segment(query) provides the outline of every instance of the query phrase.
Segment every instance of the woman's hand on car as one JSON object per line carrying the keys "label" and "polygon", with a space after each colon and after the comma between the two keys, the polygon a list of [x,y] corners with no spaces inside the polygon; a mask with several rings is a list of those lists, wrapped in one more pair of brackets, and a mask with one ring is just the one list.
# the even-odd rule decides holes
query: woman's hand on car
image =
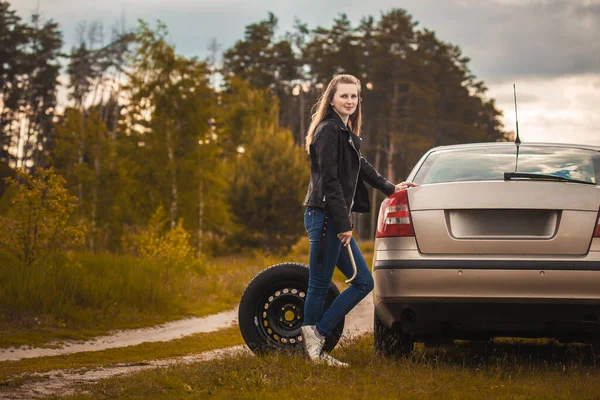
{"label": "woman's hand on car", "polygon": [[352,231],[345,231],[347,232],[338,233],[338,235],[337,236],[344,246],[346,246],[349,244],[350,244],[352,237]]}
{"label": "woman's hand on car", "polygon": [[419,186],[419,185],[412,182],[402,182],[396,185],[395,186],[395,192],[396,192],[407,189],[407,188],[411,187],[415,187]]}

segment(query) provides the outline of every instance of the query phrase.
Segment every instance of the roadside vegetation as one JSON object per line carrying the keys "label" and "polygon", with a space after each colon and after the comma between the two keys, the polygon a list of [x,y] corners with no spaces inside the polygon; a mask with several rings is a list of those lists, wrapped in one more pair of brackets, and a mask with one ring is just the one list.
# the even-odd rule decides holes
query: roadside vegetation
{"label": "roadside vegetation", "polygon": [[171,399],[189,398],[240,399],[279,399],[284,398],[311,399],[318,398],[339,399],[356,398],[389,399],[394,398],[425,399],[597,399],[600,395],[600,373],[595,362],[595,356],[589,346],[575,345],[566,346],[539,340],[508,340],[491,344],[461,343],[454,346],[429,349],[420,346],[413,356],[407,359],[387,359],[374,355],[372,335],[367,335],[335,349],[333,355],[351,364],[351,368],[343,369],[311,365],[302,356],[272,355],[261,357],[242,355],[188,365],[150,370],[126,377],[104,380],[94,385],[87,385],[80,388],[86,394],[67,398],[90,399],[124,398]]}
{"label": "roadside vegetation", "polygon": [[145,270],[138,259],[129,256],[80,254],[73,257],[80,264],[60,279],[77,283],[77,296],[53,297],[45,290],[40,290],[39,295],[51,307],[53,300],[60,305],[53,309],[4,317],[0,330],[0,347],[24,345],[43,345],[56,340],[71,339],[84,339],[107,333],[110,329],[125,329],[149,326],[189,316],[204,316],[233,308],[237,305],[245,286],[256,273],[271,264],[271,259],[261,255],[242,255],[209,260],[204,263],[204,273],[190,272],[180,276],[166,288],[152,281],[152,271]]}
{"label": "roadside vegetation", "polygon": [[[155,270],[149,270],[141,259],[127,255],[81,253],[72,256],[77,267],[69,268],[65,274],[55,278],[58,282],[50,282],[51,276],[31,275],[29,286],[35,288],[39,300],[49,308],[45,311],[24,313],[10,317],[5,316],[0,325],[0,347],[18,346],[22,345],[43,346],[58,340],[76,339],[81,340],[104,334],[113,329],[127,329],[143,327],[191,316],[205,316],[236,307],[246,286],[255,274],[273,264],[287,261],[308,262],[308,241],[302,238],[289,254],[277,256],[256,252],[229,256],[211,257],[180,275],[176,275],[167,286],[162,285],[159,273]],[[50,292],[47,288],[70,283],[76,283],[76,293]],[[341,292],[345,289],[344,276],[337,270],[334,278]],[[365,257],[370,265],[372,256],[372,245],[364,243]],[[17,305],[14,298],[9,302],[8,296],[5,303],[14,309],[22,305]],[[11,287],[8,283],[3,293],[8,293]],[[32,300],[28,297],[22,297],[27,304]]]}

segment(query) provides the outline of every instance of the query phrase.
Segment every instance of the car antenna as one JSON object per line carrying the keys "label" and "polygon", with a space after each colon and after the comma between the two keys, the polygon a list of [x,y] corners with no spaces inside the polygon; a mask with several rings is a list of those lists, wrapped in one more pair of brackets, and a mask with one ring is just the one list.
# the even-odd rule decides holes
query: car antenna
{"label": "car antenna", "polygon": [[513,82],[514,99],[515,107],[516,129],[516,135],[515,142],[514,142],[517,148],[516,155],[515,168],[515,172],[517,172],[518,162],[519,150],[521,142],[519,134],[518,118],[517,109],[516,85],[515,82],[514,84]]}

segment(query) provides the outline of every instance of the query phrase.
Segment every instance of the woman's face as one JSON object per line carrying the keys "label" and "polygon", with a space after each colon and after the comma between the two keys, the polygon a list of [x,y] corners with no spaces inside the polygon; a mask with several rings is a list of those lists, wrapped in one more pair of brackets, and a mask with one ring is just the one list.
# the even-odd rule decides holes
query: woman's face
{"label": "woman's face", "polygon": [[358,89],[357,85],[349,83],[338,83],[333,99],[331,103],[335,110],[342,118],[346,120],[350,115],[354,113],[357,107],[358,103]]}

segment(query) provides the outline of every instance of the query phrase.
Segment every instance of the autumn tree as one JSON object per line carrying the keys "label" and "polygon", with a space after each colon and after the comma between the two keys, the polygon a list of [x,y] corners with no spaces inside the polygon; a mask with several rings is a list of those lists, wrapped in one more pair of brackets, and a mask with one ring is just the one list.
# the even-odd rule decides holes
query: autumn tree
{"label": "autumn tree", "polygon": [[64,185],[64,179],[52,170],[37,169],[35,177],[21,169],[17,169],[18,179],[9,179],[9,185],[14,188],[14,194],[11,200],[11,206],[6,217],[0,217],[1,232],[0,239],[0,248],[3,253],[13,255],[13,267],[28,268],[34,263],[46,263],[53,256],[78,244],[83,232],[70,224],[70,217],[76,207],[76,198],[69,194]]}

